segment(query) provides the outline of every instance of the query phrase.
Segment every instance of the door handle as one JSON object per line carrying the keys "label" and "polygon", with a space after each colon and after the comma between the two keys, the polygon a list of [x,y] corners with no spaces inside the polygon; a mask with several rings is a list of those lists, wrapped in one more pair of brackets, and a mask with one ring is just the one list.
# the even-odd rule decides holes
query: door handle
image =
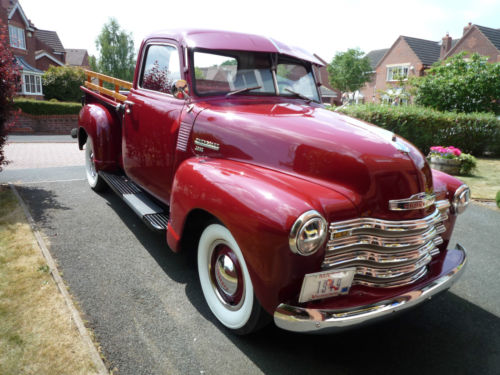
{"label": "door handle", "polygon": [[127,101],[124,101],[125,107],[125,111],[128,115],[129,114],[131,113],[131,109],[134,104],[135,103],[128,100],[126,100]]}

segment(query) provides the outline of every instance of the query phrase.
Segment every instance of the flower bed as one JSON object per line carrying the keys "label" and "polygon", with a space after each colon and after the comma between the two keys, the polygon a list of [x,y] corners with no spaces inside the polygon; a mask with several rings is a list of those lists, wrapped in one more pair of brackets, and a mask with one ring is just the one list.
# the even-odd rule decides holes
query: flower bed
{"label": "flower bed", "polygon": [[432,168],[454,175],[470,175],[476,167],[477,163],[475,157],[469,154],[464,153],[458,148],[451,146],[446,147],[440,146],[431,146],[429,155],[427,156]]}

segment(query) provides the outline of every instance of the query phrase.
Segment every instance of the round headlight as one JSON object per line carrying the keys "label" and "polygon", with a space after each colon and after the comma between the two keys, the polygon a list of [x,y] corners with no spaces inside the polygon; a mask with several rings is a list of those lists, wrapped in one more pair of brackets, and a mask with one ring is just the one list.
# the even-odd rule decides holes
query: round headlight
{"label": "round headlight", "polygon": [[327,235],[327,224],[325,219],[315,210],[311,210],[301,215],[292,226],[289,237],[289,243],[291,251],[297,254],[306,256],[314,254],[323,244]]}
{"label": "round headlight", "polygon": [[464,212],[468,205],[470,200],[470,190],[468,186],[464,184],[459,187],[455,192],[452,202],[452,210],[451,210],[453,214],[460,214]]}

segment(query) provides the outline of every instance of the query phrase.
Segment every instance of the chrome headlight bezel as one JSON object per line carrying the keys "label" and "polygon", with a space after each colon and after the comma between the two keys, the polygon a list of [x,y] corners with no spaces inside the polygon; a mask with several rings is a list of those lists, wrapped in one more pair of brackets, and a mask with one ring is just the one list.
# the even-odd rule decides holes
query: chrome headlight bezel
{"label": "chrome headlight bezel", "polygon": [[467,207],[470,201],[470,189],[465,183],[457,188],[455,192],[452,200],[451,209],[451,214],[457,215],[463,213]]}
{"label": "chrome headlight bezel", "polygon": [[317,252],[325,242],[328,234],[328,228],[326,220],[322,217],[320,213],[314,210],[306,212],[299,216],[299,217],[292,226],[289,236],[289,245],[292,252],[304,256],[309,256]]}

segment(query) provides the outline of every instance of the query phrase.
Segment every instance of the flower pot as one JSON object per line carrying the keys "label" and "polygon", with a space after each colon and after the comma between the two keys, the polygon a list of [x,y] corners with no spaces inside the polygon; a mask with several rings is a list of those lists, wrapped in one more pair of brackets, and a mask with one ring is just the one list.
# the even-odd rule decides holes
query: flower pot
{"label": "flower pot", "polygon": [[432,168],[449,174],[458,175],[460,171],[460,164],[461,164],[460,160],[456,159],[445,159],[437,157],[431,157],[430,160],[430,165]]}

